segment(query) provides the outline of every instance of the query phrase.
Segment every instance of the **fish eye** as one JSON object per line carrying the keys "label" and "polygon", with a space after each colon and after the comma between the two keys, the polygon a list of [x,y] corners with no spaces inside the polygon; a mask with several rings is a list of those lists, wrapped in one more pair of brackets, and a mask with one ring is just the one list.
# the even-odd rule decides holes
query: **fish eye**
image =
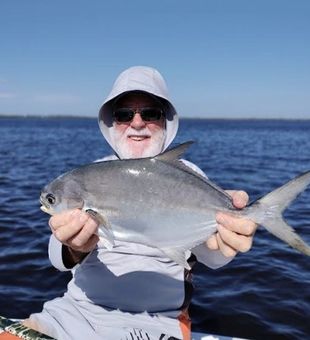
{"label": "fish eye", "polygon": [[55,196],[52,194],[50,193],[46,195],[46,200],[47,200],[49,204],[54,204],[56,200]]}

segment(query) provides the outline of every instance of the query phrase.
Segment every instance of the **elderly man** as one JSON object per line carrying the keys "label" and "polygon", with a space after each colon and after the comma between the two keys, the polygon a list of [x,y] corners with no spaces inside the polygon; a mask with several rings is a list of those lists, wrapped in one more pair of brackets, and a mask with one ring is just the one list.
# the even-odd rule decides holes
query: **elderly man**
{"label": "elderly man", "polygon": [[[186,311],[189,303],[190,284],[188,272],[172,261],[168,260],[160,250],[140,244],[117,241],[112,250],[106,249],[104,239],[98,231],[98,222],[84,211],[72,210],[52,216],[49,223],[53,234],[50,239],[49,253],[52,264],[60,270],[72,270],[73,277],[64,296],[46,303],[42,312],[31,315],[25,324],[58,339],[94,339],[190,339],[190,322]],[[121,73],[99,112],[99,125],[103,135],[116,154],[102,160],[149,157],[154,156],[165,150],[172,142],[178,130],[178,118],[176,110],[169,100],[165,81],[159,72],[152,68],[139,66],[130,68]],[[218,268],[228,263],[239,251],[244,252],[250,250],[256,226],[252,221],[219,213],[217,217],[218,231],[205,243],[191,250],[196,259],[210,268]],[[248,201],[247,193],[240,191],[231,192],[234,206],[242,209]],[[180,160],[201,175],[206,176],[197,166],[185,160]]]}

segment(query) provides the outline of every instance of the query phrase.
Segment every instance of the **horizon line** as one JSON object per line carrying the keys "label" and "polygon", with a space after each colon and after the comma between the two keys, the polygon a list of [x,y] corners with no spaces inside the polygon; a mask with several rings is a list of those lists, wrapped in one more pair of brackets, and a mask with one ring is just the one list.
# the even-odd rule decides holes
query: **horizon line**
{"label": "horizon line", "polygon": [[[180,116],[179,115],[179,119],[211,120],[261,120],[294,121],[303,121],[310,120],[310,118],[304,117],[253,117],[249,116],[242,117],[238,116],[232,117],[223,116],[219,117],[212,116],[206,117],[196,116],[198,117]],[[87,115],[53,114],[44,115],[30,114],[6,114],[0,113],[0,118],[5,118],[24,119],[31,118],[48,119],[52,118],[63,119],[97,119],[99,118]]]}

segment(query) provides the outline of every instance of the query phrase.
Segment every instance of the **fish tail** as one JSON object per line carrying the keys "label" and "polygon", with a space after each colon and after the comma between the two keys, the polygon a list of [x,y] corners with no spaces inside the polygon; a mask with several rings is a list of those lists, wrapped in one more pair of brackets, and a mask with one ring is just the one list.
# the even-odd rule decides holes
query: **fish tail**
{"label": "fish tail", "polygon": [[288,244],[302,253],[310,256],[310,246],[302,240],[302,238],[296,234],[295,230],[290,226],[287,223],[283,218],[282,213],[297,196],[299,194],[305,190],[310,183],[310,171],[300,175],[255,202],[247,208],[248,212],[246,215],[257,223],[263,226],[272,234]]}

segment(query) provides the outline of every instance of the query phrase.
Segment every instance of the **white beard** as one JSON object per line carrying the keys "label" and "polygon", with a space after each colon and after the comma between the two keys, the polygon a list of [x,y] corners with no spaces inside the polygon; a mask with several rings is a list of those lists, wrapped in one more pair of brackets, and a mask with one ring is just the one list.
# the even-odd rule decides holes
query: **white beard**
{"label": "white beard", "polygon": [[[124,132],[117,131],[113,126],[110,130],[110,134],[113,148],[117,154],[121,159],[154,157],[162,152],[166,136],[166,129],[159,129],[158,131],[151,133],[147,127],[141,130],[136,130],[130,127]],[[128,135],[140,136],[146,136],[151,137],[147,140],[149,140],[149,145],[140,150],[134,150],[128,142]],[[142,141],[137,143],[144,143]]]}

